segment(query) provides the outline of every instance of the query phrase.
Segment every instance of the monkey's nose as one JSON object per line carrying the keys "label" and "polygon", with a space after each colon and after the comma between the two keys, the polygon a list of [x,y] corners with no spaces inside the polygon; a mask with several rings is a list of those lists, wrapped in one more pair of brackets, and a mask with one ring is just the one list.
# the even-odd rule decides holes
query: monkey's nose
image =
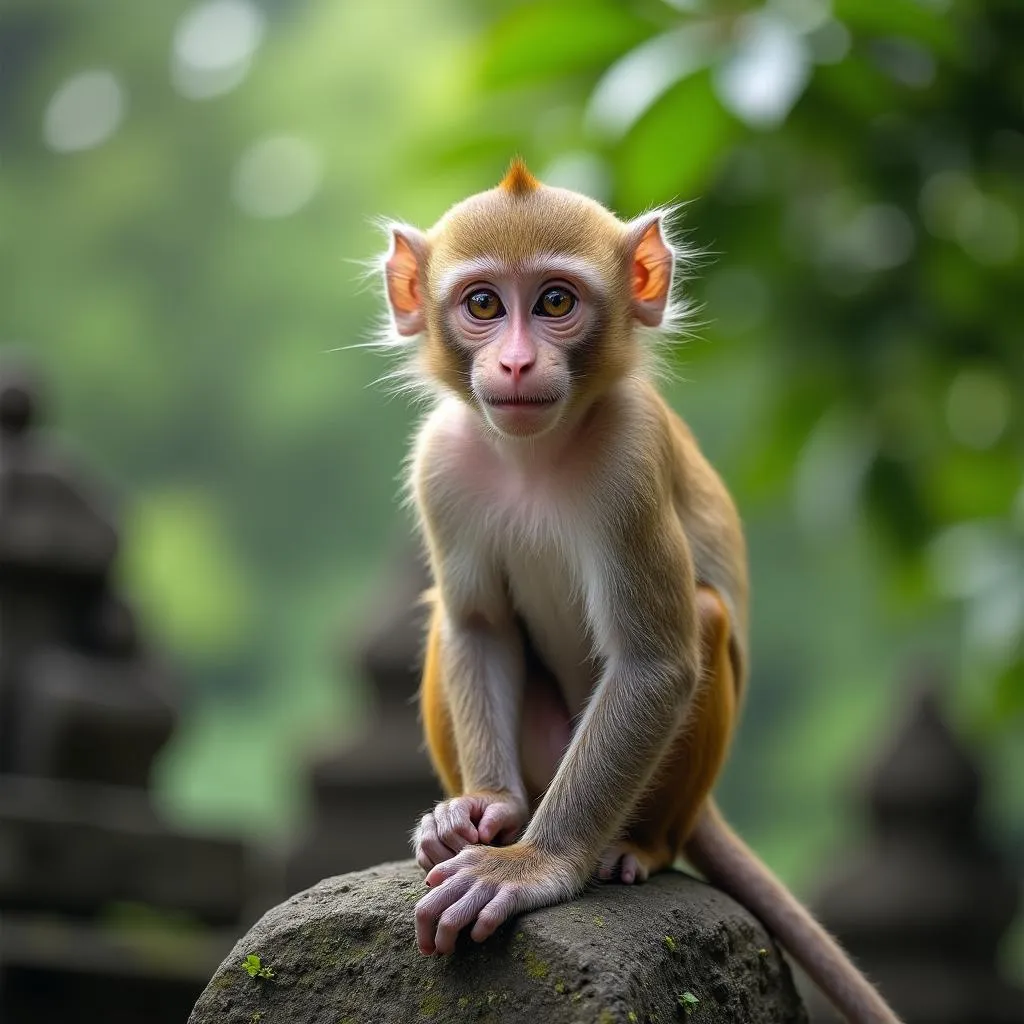
{"label": "monkey's nose", "polygon": [[525,354],[510,354],[501,357],[500,364],[503,370],[511,375],[514,384],[518,384],[521,376],[531,368],[534,363],[533,357]]}

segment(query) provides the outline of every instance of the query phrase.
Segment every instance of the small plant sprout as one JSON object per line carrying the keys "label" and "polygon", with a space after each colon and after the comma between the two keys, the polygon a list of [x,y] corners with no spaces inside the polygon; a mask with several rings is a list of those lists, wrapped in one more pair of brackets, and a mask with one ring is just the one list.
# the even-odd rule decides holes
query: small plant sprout
{"label": "small plant sprout", "polygon": [[259,956],[255,954],[248,954],[241,965],[251,978],[269,979],[274,977],[274,971],[268,966],[263,965]]}
{"label": "small plant sprout", "polygon": [[678,1002],[683,1008],[686,1014],[690,1015],[699,1004],[700,1000],[689,991],[684,991],[678,998]]}

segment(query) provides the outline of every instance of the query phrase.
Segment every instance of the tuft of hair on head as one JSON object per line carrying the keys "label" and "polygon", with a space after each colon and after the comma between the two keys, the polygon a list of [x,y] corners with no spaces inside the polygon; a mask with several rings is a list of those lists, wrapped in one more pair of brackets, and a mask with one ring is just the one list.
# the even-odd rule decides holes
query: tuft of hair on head
{"label": "tuft of hair on head", "polygon": [[535,191],[540,187],[541,183],[529,170],[521,157],[515,156],[511,162],[508,170],[498,187],[516,197],[523,197]]}

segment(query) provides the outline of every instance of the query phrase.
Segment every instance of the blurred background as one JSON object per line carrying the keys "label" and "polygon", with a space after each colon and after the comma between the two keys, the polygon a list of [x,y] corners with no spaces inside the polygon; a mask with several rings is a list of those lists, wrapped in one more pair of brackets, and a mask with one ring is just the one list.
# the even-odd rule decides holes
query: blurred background
{"label": "blurred background", "polygon": [[[411,519],[398,503],[400,465],[417,412],[375,383],[388,367],[363,349],[383,305],[363,268],[386,244],[373,219],[384,214],[427,226],[463,195],[492,186],[517,152],[545,182],[579,188],[627,217],[653,205],[683,200],[686,240],[704,253],[688,290],[697,309],[691,336],[677,346],[669,394],[732,489],[746,522],[753,576],[753,676],[741,734],[719,793],[730,818],[791,886],[810,897],[845,853],[866,843],[871,826],[855,786],[905,719],[923,670],[936,683],[944,721],[983,773],[977,830],[1019,878],[1024,851],[1024,301],[1024,9],[1018,0],[563,0],[556,2],[213,0],[148,6],[4,0],[0,25],[0,361],[32,368],[35,419],[55,427],[61,451],[115,507],[119,546],[108,583],[132,610],[138,635],[173,666],[176,711],[146,781],[158,820],[185,834],[230,836],[254,849],[287,849],[313,820],[310,752],[365,745],[379,706],[358,651],[407,611]],[[998,936],[998,970],[1024,976],[1024,936],[1019,917]]]}

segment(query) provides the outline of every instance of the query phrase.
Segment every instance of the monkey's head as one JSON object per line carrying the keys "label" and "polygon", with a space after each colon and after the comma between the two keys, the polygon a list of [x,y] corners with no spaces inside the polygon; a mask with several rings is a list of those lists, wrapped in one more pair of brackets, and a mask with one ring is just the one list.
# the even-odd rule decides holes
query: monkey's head
{"label": "monkey's head", "polygon": [[674,254],[664,236],[662,211],[624,223],[595,201],[572,191],[542,185],[518,159],[498,186],[455,205],[426,233],[404,225],[391,225],[391,246],[385,262],[386,289],[394,333],[405,338],[418,337],[418,361],[427,374],[479,411],[502,436],[535,437],[553,428],[570,409],[581,407],[635,369],[642,360],[638,327],[661,327],[671,294]]}

